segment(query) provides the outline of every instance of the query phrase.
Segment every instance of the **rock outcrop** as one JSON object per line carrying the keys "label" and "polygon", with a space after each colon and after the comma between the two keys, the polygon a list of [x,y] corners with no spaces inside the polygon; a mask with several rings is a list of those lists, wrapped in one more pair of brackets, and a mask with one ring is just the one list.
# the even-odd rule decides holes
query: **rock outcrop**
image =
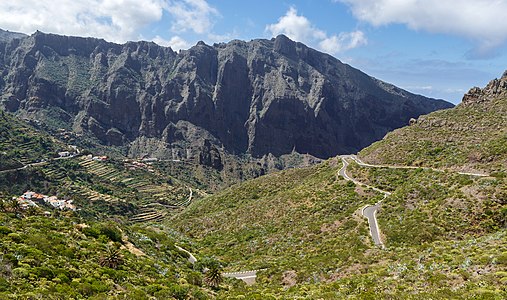
{"label": "rock outcrop", "polygon": [[131,155],[137,155],[146,151],[150,154],[194,159],[221,169],[220,153],[245,154],[260,157],[270,153],[277,156],[294,151],[325,158],[342,153],[355,152],[381,138],[389,131],[407,124],[410,119],[435,110],[452,107],[450,103],[413,94],[373,78],[330,56],[293,41],[282,35],[270,40],[234,41],[211,46],[201,42],[189,49],[177,52],[150,42],[130,42],[120,45],[98,39],[62,36],[38,32],[28,37],[0,42],[0,89],[4,108],[29,115],[50,108],[65,112],[70,128],[77,132],[91,133],[105,145],[125,145],[131,147]]}
{"label": "rock outcrop", "polygon": [[505,71],[501,78],[490,81],[485,88],[474,87],[469,90],[469,92],[464,95],[461,105],[466,106],[487,102],[497,98],[501,96],[507,96],[507,71]]}

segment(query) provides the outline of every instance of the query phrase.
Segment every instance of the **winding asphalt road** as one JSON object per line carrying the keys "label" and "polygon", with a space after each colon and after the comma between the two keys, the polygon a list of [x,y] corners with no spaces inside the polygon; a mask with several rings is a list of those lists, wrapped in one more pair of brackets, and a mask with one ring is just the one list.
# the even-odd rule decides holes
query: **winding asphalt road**
{"label": "winding asphalt road", "polygon": [[365,206],[362,210],[362,215],[368,219],[370,233],[375,244],[378,245],[383,246],[383,244],[380,238],[380,231],[378,225],[378,223],[376,217],[377,210],[379,209],[379,204],[375,204],[377,205],[369,205]]}
{"label": "winding asphalt road", "polygon": [[[376,214],[381,204],[391,193],[356,180],[347,174],[346,169],[349,163],[346,159],[351,159],[361,166],[366,167],[400,169],[422,169],[440,172],[444,172],[448,170],[445,170],[428,167],[405,166],[385,165],[376,165],[364,163],[355,155],[342,155],[341,159],[343,163],[343,167],[339,171],[339,175],[345,179],[353,182],[358,185],[363,186],[384,194],[384,198],[374,205],[367,205],[362,210],[362,215],[368,219],[370,233],[375,244],[382,247],[384,246],[381,240]],[[465,172],[456,172],[457,174],[480,177],[486,177],[490,175],[488,174]]]}
{"label": "winding asphalt road", "polygon": [[448,170],[440,169],[429,167],[406,166],[392,165],[375,165],[362,162],[356,155],[346,155],[345,157],[351,158],[353,160],[358,164],[361,166],[368,167],[381,168],[402,169],[417,169],[430,170],[438,172],[443,172],[447,171],[454,172],[461,175],[466,175],[480,177],[486,177],[490,176],[489,174],[477,173]]}
{"label": "winding asphalt road", "polygon": [[343,163],[343,167],[339,170],[339,174],[347,180],[354,182],[355,184],[369,188],[388,196],[392,194],[391,193],[377,188],[356,180],[352,178],[346,173],[346,169],[349,164],[346,158],[350,158],[355,160],[352,155],[342,155],[341,158]]}
{"label": "winding asphalt road", "polygon": [[191,264],[193,264],[197,262],[197,260],[193,254],[179,246],[175,245],[175,246],[177,249],[186,253],[189,255],[188,260]]}
{"label": "winding asphalt road", "polygon": [[257,276],[256,273],[260,270],[253,270],[251,271],[238,272],[226,273],[222,273],[222,276],[230,278],[234,278],[239,279],[243,281],[248,285],[250,285],[254,284]]}
{"label": "winding asphalt road", "polygon": [[392,193],[377,188],[356,180],[347,174],[346,169],[349,164],[347,160],[349,158],[355,160],[354,156],[350,155],[345,155],[341,156],[343,167],[339,170],[339,174],[345,179],[353,182],[358,185],[372,189],[383,194],[384,194],[384,198],[374,205],[368,205],[364,207],[361,211],[362,215],[367,218],[369,224],[370,234],[375,244],[382,247],[384,246],[380,237],[380,232],[377,219],[376,218],[376,214],[379,208],[382,201],[388,197]]}
{"label": "winding asphalt road", "polygon": [[[255,282],[257,275],[256,275],[259,270],[253,270],[251,271],[246,271],[234,272],[222,273],[223,278],[224,277],[233,278],[239,279],[243,281],[248,285],[256,284],[255,283]],[[179,250],[188,254],[189,255],[188,260],[191,264],[195,264],[197,262],[197,258],[191,253],[183,248],[177,245],[174,246]]]}
{"label": "winding asphalt road", "polygon": [[46,161],[40,162],[36,162],[27,164],[22,167],[4,170],[0,171],[0,173],[6,173],[21,170],[29,168],[27,167],[40,166],[45,165],[52,161],[68,159],[76,157],[77,156],[66,156],[68,157],[63,157],[53,158]]}

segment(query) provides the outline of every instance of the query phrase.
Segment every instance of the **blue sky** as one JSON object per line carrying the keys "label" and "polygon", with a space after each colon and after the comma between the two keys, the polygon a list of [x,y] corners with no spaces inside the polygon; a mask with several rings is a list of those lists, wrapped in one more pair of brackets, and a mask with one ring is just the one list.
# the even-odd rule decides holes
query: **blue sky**
{"label": "blue sky", "polygon": [[507,0],[381,0],[259,0],[255,1],[213,0],[28,0],[19,1],[0,0],[0,28],[30,34],[37,30],[61,34],[98,37],[115,42],[122,43],[128,40],[151,40],[175,50],[188,48],[201,39],[209,44],[237,39],[248,40],[259,38],[270,38],[281,33],[331,55],[373,76],[413,92],[458,103],[465,92],[473,86],[483,86],[490,80],[501,75],[507,68]]}

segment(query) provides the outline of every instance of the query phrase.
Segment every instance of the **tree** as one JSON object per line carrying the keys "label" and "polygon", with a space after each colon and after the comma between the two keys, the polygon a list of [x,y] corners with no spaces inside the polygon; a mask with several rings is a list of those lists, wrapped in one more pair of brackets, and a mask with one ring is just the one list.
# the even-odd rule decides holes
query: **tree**
{"label": "tree", "polygon": [[217,290],[219,286],[223,280],[222,271],[222,267],[221,263],[217,260],[213,258],[206,257],[194,264],[194,268],[203,272],[204,272],[204,283],[209,286]]}
{"label": "tree", "polygon": [[20,204],[17,199],[10,199],[6,204],[4,209],[7,211],[16,213],[21,211],[22,209]]}
{"label": "tree", "polygon": [[204,280],[207,285],[215,289],[217,289],[222,281],[223,281],[222,273],[222,269],[220,265],[213,265],[206,271]]}
{"label": "tree", "polygon": [[99,265],[115,269],[117,268],[124,263],[124,259],[122,253],[121,255],[120,250],[117,245],[113,245],[113,246],[109,245],[106,249],[106,253],[102,256],[100,257],[99,261]]}

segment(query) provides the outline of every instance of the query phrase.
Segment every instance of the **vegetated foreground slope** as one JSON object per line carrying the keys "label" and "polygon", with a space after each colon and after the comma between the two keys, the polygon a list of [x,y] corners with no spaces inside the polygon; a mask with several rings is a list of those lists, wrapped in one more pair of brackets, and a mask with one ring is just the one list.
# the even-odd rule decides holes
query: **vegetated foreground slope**
{"label": "vegetated foreground slope", "polygon": [[[265,176],[230,188],[216,195],[198,201],[170,222],[180,231],[196,240],[195,253],[219,258],[229,271],[260,269],[255,287],[246,289],[239,287],[230,291],[222,291],[221,296],[227,298],[242,294],[269,296],[277,295],[284,298],[302,297],[306,299],[337,299],[350,296],[409,299],[432,297],[436,299],[461,298],[501,299],[507,295],[503,284],[507,279],[507,272],[506,183],[499,178],[475,179],[470,176],[426,170],[381,170],[393,194],[384,201],[378,217],[385,249],[375,247],[368,232],[368,224],[360,215],[361,208],[382,199],[382,195],[357,187],[337,176],[341,164],[336,161],[329,161],[313,168],[286,171]],[[373,185],[384,186],[375,181],[377,174],[370,169],[354,165],[348,173]]]}
{"label": "vegetated foreground slope", "polygon": [[424,166],[491,173],[500,172],[504,174],[507,170],[507,71],[501,78],[491,81],[484,89],[476,88],[471,89],[464,97],[462,103],[453,109],[435,112],[421,117],[413,121],[411,126],[402,128],[389,133],[384,139],[361,151],[359,155],[364,161],[373,163]]}
{"label": "vegetated foreground slope", "polygon": [[203,245],[210,244],[205,253],[220,255],[227,253],[224,258],[230,269],[259,268],[275,265],[288,266],[297,264],[308,272],[304,276],[310,276],[316,265],[340,256],[345,257],[351,256],[349,252],[356,252],[355,248],[343,249],[343,254],[335,247],[349,238],[361,251],[367,247],[362,243],[368,243],[366,231],[355,232],[359,220],[351,217],[361,204],[365,204],[367,198],[354,193],[354,186],[336,176],[338,165],[326,163],[311,168],[290,170],[266,176],[235,186],[208,198],[197,201],[171,222],[177,225],[185,233],[202,240]]}
{"label": "vegetated foreground slope", "polygon": [[138,157],[146,154],[175,159],[190,159],[213,166],[220,166],[221,153],[248,154],[258,157],[271,153],[277,156],[295,151],[325,158],[341,153],[356,151],[381,138],[388,131],[406,125],[409,119],[435,110],[452,107],[450,103],[413,94],[371,77],[341,62],[333,57],[281,36],[270,40],[234,41],[209,46],[201,42],[187,50],[176,53],[169,48],[146,42],[131,42],[120,45],[97,39],[61,36],[36,32],[32,36],[0,41],[0,60],[2,105],[8,110],[57,124],[78,133],[89,133],[106,145],[126,146],[130,155]]}
{"label": "vegetated foreground slope", "polygon": [[42,211],[33,210],[28,213],[14,210],[10,207],[2,207],[0,213],[0,299],[146,299],[155,297],[155,299],[211,299],[213,292],[203,286],[201,273],[192,269],[187,260],[188,255],[174,247],[178,237],[170,236],[161,227],[129,226],[122,226],[112,222],[88,222],[69,213],[54,213],[50,216],[42,214]]}
{"label": "vegetated foreground slope", "polygon": [[[507,297],[507,180],[505,176],[505,111],[505,97],[498,87],[491,98],[489,90],[473,90],[480,97],[468,98],[458,108],[421,117],[415,125],[397,131],[361,153],[372,162],[401,165],[415,163],[420,152],[420,164],[445,170],[364,167],[353,163],[347,169],[348,174],[360,181],[393,193],[382,202],[377,216],[385,250],[374,246],[369,235],[367,221],[360,216],[360,209],[366,204],[374,204],[383,197],[379,194],[352,184],[336,176],[342,163],[332,160],[311,168],[281,172],[243,183],[195,203],[171,222],[179,230],[196,239],[196,253],[215,255],[231,270],[266,269],[258,273],[258,284],[254,287],[222,291],[220,297],[231,298],[241,294],[267,298],[271,297],[317,299],[337,299],[349,297],[407,299],[503,299]],[[417,123],[428,119],[463,126],[481,129],[481,133],[462,130],[458,134],[442,126],[418,127]],[[428,143],[438,142],[440,156],[419,145],[423,135],[432,138]],[[455,170],[493,172],[490,178],[460,174]],[[465,160],[472,150],[484,155],[485,159]],[[489,85],[505,87],[505,76]],[[460,145],[459,151],[453,143],[444,143],[446,134]],[[392,156],[384,155],[381,149],[386,149]]]}

